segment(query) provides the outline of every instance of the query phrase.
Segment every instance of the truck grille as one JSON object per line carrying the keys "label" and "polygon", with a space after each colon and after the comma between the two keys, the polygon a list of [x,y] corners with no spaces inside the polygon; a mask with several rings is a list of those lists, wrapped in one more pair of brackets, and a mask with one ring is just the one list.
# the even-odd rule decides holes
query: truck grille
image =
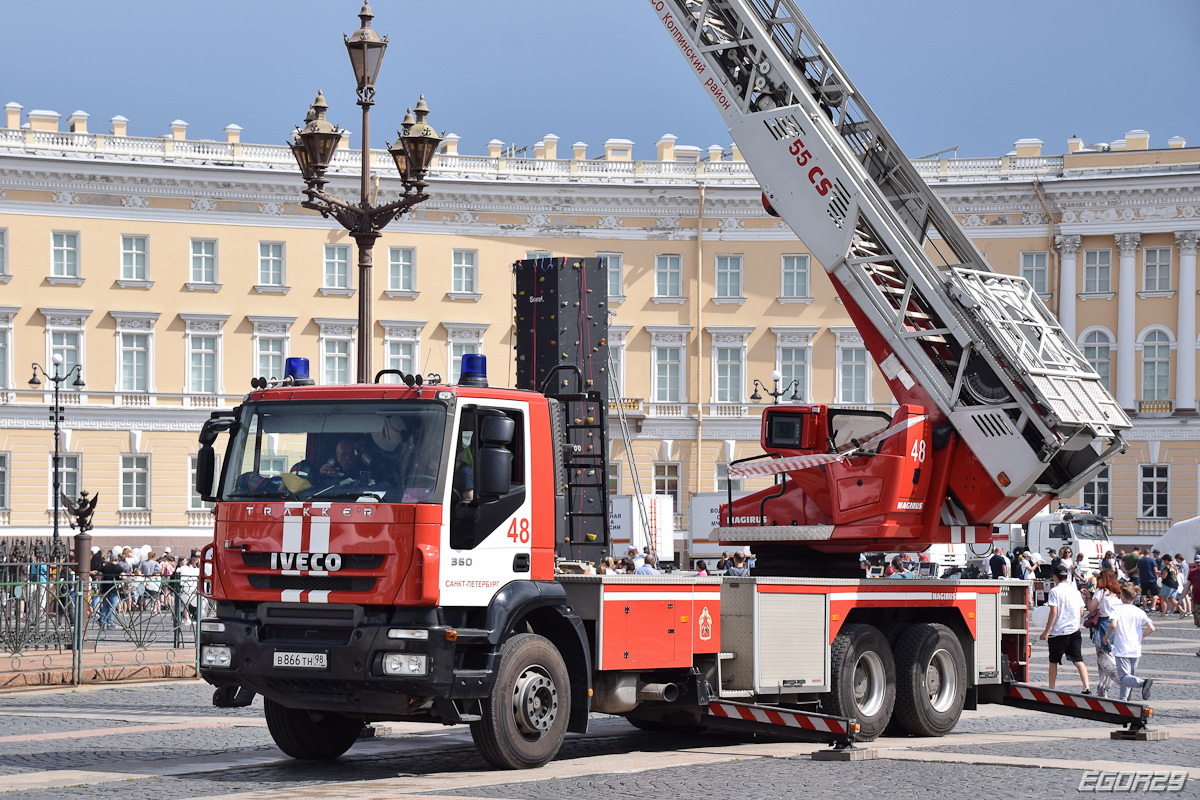
{"label": "truck grille", "polygon": [[251,574],[247,576],[251,587],[255,589],[278,590],[341,591],[366,592],[373,590],[376,584],[376,579],[372,577],[326,576],[303,576]]}
{"label": "truck grille", "polygon": [[[342,554],[341,569],[354,569],[358,570],[377,569],[383,565],[385,557],[383,554],[360,553]],[[243,552],[242,556],[244,565],[251,568],[271,568],[270,552]]]}

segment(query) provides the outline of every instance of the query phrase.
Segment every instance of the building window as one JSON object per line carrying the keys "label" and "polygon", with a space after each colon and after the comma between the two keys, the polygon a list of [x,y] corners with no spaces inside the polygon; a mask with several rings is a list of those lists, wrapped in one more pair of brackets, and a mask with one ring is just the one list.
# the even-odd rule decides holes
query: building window
{"label": "building window", "polygon": [[134,392],[145,392],[148,388],[149,338],[147,334],[121,333],[119,337],[120,362],[121,368],[119,387],[121,391]]}
{"label": "building window", "polygon": [[1111,340],[1107,333],[1100,331],[1093,331],[1085,336],[1083,342],[1083,353],[1086,359],[1100,376],[1104,388],[1110,389]]}
{"label": "building window", "polygon": [[721,298],[740,298],[742,294],[742,255],[721,255],[716,257],[716,273],[715,296]]}
{"label": "building window", "polygon": [[[193,512],[206,511],[211,511],[215,505],[211,502],[202,500],[196,489],[197,455],[191,455],[189,461],[189,465],[188,492],[189,496],[188,505],[188,510]],[[263,458],[261,461],[265,463],[267,459]],[[267,474],[260,469],[261,474]],[[219,469],[217,473],[219,476]]]}
{"label": "building window", "polygon": [[610,341],[608,350],[609,356],[608,374],[609,384],[609,393],[612,398],[618,398],[623,396],[623,374],[624,344]]}
{"label": "building window", "polygon": [[717,491],[725,492],[731,489],[736,492],[743,491],[743,479],[739,477],[731,479],[728,476],[729,465],[725,462],[717,462],[715,465],[716,487]]}
{"label": "building window", "polygon": [[607,465],[607,469],[608,491],[610,495],[617,495],[621,494],[622,484],[622,472],[623,462],[610,461]]}
{"label": "building window", "polygon": [[147,258],[148,244],[148,237],[139,235],[122,235],[121,240],[121,280],[144,282],[148,280]]}
{"label": "building window", "polygon": [[623,255],[618,253],[597,253],[598,257],[607,274],[607,293],[609,298],[615,299],[624,298],[623,285]]}
{"label": "building window", "polygon": [[350,290],[350,267],[349,263],[350,249],[348,245],[335,245],[325,244],[324,249],[324,288],[341,289]]}
{"label": "building window", "polygon": [[403,247],[389,247],[389,279],[388,289],[392,291],[409,292],[415,291],[415,252],[413,248]]}
{"label": "building window", "polygon": [[259,284],[265,286],[283,286],[285,279],[284,244],[275,242],[259,242]]}
{"label": "building window", "polygon": [[1171,344],[1168,336],[1164,331],[1154,330],[1145,336],[1143,343],[1142,399],[1149,401],[1164,401],[1170,399],[1170,358]]}
{"label": "building window", "polygon": [[279,379],[283,377],[286,339],[271,337],[272,338],[263,337],[258,340],[257,346],[256,361],[258,368],[256,374],[263,377]]}
{"label": "building window", "polygon": [[552,252],[545,250],[527,250],[525,254],[525,260],[532,260],[537,261],[548,260],[553,258]]}
{"label": "building window", "polygon": [[270,477],[278,476],[284,474],[288,468],[288,460],[286,456],[261,456],[260,461],[259,472],[264,475]]}
{"label": "building window", "polygon": [[350,380],[350,341],[345,339],[328,339],[324,342],[323,357],[323,384],[332,385],[348,384]]}
{"label": "building window", "polygon": [[79,263],[79,234],[72,232],[53,232],[52,237],[52,269],[51,276],[58,278],[79,278],[80,274]]}
{"label": "building window", "polygon": [[201,284],[215,284],[217,280],[217,240],[205,239],[191,239],[191,282]]}
{"label": "building window", "polygon": [[681,348],[675,347],[658,347],[654,349],[655,392],[654,401],[661,403],[676,403],[681,402]]}
{"label": "building window", "polygon": [[461,369],[462,357],[467,354],[479,354],[479,344],[473,343],[456,342],[451,344],[450,351],[450,359],[449,370],[451,378],[450,384],[457,384],[461,375]]}
{"label": "building window", "polygon": [[9,384],[11,371],[9,355],[9,329],[6,327],[0,327],[0,390],[12,388]]}
{"label": "building window", "polygon": [[[80,363],[81,333],[74,331],[53,330],[50,335],[51,353],[51,360],[56,355],[62,357],[61,374],[66,375]],[[70,381],[61,385],[64,389],[70,387]]]}
{"label": "building window", "polygon": [[657,297],[677,298],[682,297],[681,290],[681,255],[657,255],[655,270],[655,293]]}
{"label": "building window", "polygon": [[198,336],[194,335],[189,337],[189,362],[190,376],[189,391],[194,393],[215,394],[217,390],[217,369],[218,349],[216,336]]}
{"label": "building window", "polygon": [[743,392],[744,388],[743,377],[742,348],[716,347],[714,353],[715,374],[714,401],[720,403],[743,403]]}
{"label": "building window", "polygon": [[868,381],[869,377],[867,351],[863,348],[840,348],[839,355],[840,366],[839,373],[839,384],[840,402],[850,404],[864,404],[869,402]]}
{"label": "building window", "polygon": [[779,347],[779,371],[781,375],[780,388],[786,394],[779,399],[786,401],[804,401],[808,396],[808,347]]}
{"label": "building window", "polygon": [[1084,257],[1084,293],[1111,293],[1111,250],[1085,250]]}
{"label": "building window", "polygon": [[477,294],[477,251],[471,250],[454,250],[452,256],[452,293],[463,294]]}
{"label": "building window", "polygon": [[[416,343],[411,341],[391,341],[386,344],[386,368],[397,370],[406,374],[413,374],[416,370]],[[395,375],[389,375],[384,377],[390,382],[400,382],[400,378]]]}
{"label": "building window", "polygon": [[1044,251],[1021,253],[1021,276],[1026,279],[1037,294],[1044,295],[1048,293],[1047,268],[1048,253]]}
{"label": "building window", "polygon": [[1110,466],[1105,466],[1093,479],[1084,486],[1082,498],[1082,504],[1099,516],[1106,518],[1111,518],[1109,497],[1110,481]]}
{"label": "building window", "polygon": [[144,511],[149,510],[149,457],[144,455],[122,455],[120,467],[121,490],[120,495],[120,511]]}
{"label": "building window", "polygon": [[1144,275],[1143,290],[1149,292],[1165,292],[1171,290],[1171,247],[1146,247],[1144,251]]}
{"label": "building window", "polygon": [[10,457],[8,453],[0,453],[0,510],[7,510],[10,508],[9,492],[9,459]]}
{"label": "building window", "polygon": [[667,495],[673,497],[674,513],[678,514],[682,513],[680,502],[680,464],[676,462],[659,462],[654,464],[654,494]]}
{"label": "building window", "polygon": [[1169,518],[1169,478],[1168,465],[1162,464],[1144,464],[1140,466],[1141,472],[1141,518],[1152,519],[1164,519]]}
{"label": "building window", "polygon": [[781,265],[781,299],[803,299],[809,297],[809,255],[783,255]]}
{"label": "building window", "polygon": [[[60,492],[73,500],[78,499],[80,487],[81,456],[74,454],[60,454],[59,474],[60,478]],[[50,481],[48,485],[51,493],[53,492],[53,471],[54,467],[53,454],[49,458],[50,474]],[[50,495],[48,508],[54,508],[54,498]]]}

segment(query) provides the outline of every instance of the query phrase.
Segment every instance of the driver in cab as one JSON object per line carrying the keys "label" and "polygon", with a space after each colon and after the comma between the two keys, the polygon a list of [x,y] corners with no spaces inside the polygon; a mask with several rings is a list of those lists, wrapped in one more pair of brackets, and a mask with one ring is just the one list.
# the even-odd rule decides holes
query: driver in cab
{"label": "driver in cab", "polygon": [[352,438],[347,437],[340,440],[335,447],[334,456],[320,468],[319,472],[323,480],[320,482],[327,486],[331,486],[352,481],[368,485],[373,484],[374,480],[363,457],[361,445]]}

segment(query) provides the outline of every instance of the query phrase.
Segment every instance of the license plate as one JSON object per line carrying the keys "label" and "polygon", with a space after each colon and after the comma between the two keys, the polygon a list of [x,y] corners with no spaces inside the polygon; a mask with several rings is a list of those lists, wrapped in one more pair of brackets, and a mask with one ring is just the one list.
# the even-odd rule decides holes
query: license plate
{"label": "license plate", "polygon": [[274,667],[317,669],[327,669],[327,653],[283,652],[276,651],[273,655],[273,663]]}

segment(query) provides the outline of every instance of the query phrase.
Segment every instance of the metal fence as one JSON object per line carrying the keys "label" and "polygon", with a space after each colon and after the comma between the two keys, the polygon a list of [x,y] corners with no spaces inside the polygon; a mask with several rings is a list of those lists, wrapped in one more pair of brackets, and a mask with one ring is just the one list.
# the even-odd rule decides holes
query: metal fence
{"label": "metal fence", "polygon": [[0,660],[0,687],[192,676],[197,674],[197,614],[204,611],[195,578],[143,576],[135,572],[119,576],[77,575],[67,546],[47,540],[0,541]]}

